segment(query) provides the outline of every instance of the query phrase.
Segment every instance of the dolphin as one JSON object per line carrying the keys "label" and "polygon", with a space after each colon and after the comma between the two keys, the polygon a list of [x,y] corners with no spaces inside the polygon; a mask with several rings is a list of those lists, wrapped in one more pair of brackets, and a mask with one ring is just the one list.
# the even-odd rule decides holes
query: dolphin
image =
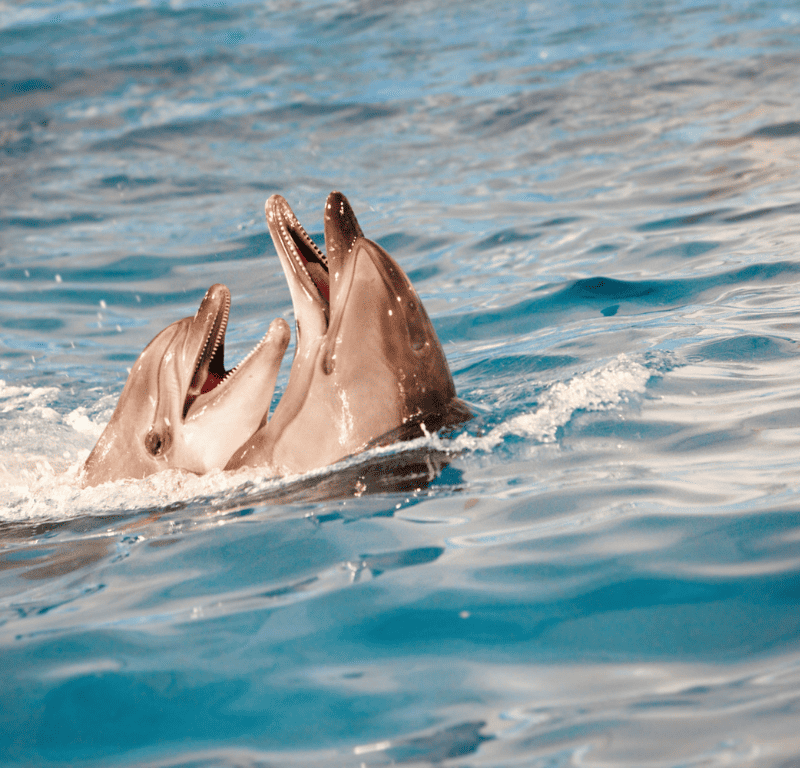
{"label": "dolphin", "polygon": [[181,469],[201,474],[216,468],[223,469],[234,452],[266,421],[280,365],[291,335],[288,324],[281,318],[274,320],[263,338],[242,362],[229,372],[224,368],[224,341],[230,306],[230,292],[225,285],[215,284],[206,293],[195,316],[177,321],[158,334],[140,355],[131,370],[113,415],[84,465],[81,480],[84,487],[125,478],[140,478],[165,469]]}
{"label": "dolphin", "polygon": [[283,197],[274,194],[265,204],[267,223],[290,289],[296,323],[296,347],[288,384],[271,418],[240,445],[225,468],[266,467],[275,475],[299,474],[328,465],[375,445],[411,438],[471,419],[469,408],[458,397],[439,339],[409,278],[387,252],[364,236],[346,196],[333,191],[327,199],[324,216],[325,255],[308,235]]}

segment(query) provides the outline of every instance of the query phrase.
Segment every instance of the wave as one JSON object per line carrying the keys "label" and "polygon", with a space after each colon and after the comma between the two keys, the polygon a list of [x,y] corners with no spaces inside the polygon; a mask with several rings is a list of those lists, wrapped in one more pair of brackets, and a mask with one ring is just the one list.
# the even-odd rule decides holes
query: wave
{"label": "wave", "polygon": [[509,415],[487,431],[482,428],[482,418],[453,436],[430,434],[412,441],[376,448],[301,476],[279,478],[262,476],[257,469],[245,469],[238,472],[214,472],[201,477],[178,471],[167,471],[138,481],[126,480],[86,489],[79,488],[78,478],[83,462],[113,412],[115,397],[104,394],[93,407],[79,406],[60,413],[59,400],[62,390],[58,387],[11,386],[0,380],[0,413],[8,420],[0,452],[0,480],[7,487],[6,497],[0,505],[0,520],[15,521],[42,519],[66,519],[82,515],[121,514],[203,503],[222,510],[259,501],[292,501],[360,495],[366,492],[385,492],[421,489],[437,478],[454,456],[490,452],[511,436],[531,443],[554,442],[558,431],[578,412],[607,410],[624,405],[630,394],[644,394],[648,380],[663,370],[665,359],[656,357],[639,362],[623,354],[601,366],[547,386],[529,409]]}

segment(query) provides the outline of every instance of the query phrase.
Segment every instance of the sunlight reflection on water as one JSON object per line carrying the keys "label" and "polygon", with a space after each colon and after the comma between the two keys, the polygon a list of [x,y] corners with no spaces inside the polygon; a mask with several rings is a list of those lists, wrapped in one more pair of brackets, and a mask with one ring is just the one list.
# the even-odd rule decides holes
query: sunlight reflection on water
{"label": "sunlight reflection on water", "polygon": [[[0,4],[0,180],[0,574],[3,684],[15,696],[0,711],[0,752],[4,764],[379,766],[394,763],[787,766],[797,760],[798,516],[798,231],[797,12],[767,2],[734,8],[675,2],[667,6],[403,3],[101,3]],[[412,277],[442,339],[458,389],[477,417],[457,433],[384,449],[301,478],[172,474],[80,491],[74,476],[112,410],[133,360],[158,330],[193,311],[209,284],[225,281],[233,295],[227,355],[239,361],[277,315],[292,319],[288,290],[264,226],[264,198],[284,194],[315,239],[321,238],[323,201],[332,188],[348,193],[366,233],[384,245]],[[403,485],[392,485],[397,464],[409,472]],[[286,387],[290,352],[277,382]]]}

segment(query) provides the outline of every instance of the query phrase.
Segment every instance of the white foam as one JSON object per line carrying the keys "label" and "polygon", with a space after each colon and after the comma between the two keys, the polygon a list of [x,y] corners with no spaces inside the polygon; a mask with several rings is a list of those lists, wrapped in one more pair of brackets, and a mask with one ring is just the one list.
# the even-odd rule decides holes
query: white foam
{"label": "white foam", "polygon": [[56,387],[44,387],[8,386],[5,380],[0,379],[0,413],[5,413],[26,408],[29,404],[38,402],[57,395],[60,390]]}
{"label": "white foam", "polygon": [[603,367],[578,375],[566,382],[557,382],[546,391],[535,410],[514,416],[494,428],[483,438],[484,448],[492,448],[510,434],[543,442],[554,442],[557,430],[567,424],[577,411],[592,411],[607,410],[624,402],[629,394],[644,392],[652,371],[622,354]]}
{"label": "white foam", "polygon": [[[14,411],[8,427],[0,438],[0,480],[5,492],[0,503],[0,520],[58,519],[159,508],[194,500],[209,499],[211,507],[223,506],[231,499],[245,500],[247,496],[292,483],[298,478],[265,478],[263,470],[242,470],[236,473],[216,471],[201,477],[180,471],[163,472],[140,481],[125,480],[83,490],[78,483],[81,466],[114,409],[115,397],[103,396],[93,408],[78,407],[62,415],[57,408],[58,387],[10,387],[0,380],[0,413]],[[643,393],[653,369],[621,355],[602,366],[546,388],[534,409],[510,417],[481,436],[469,432],[469,428],[453,439],[430,433],[410,442],[379,447],[335,465],[310,472],[303,477],[322,477],[380,456],[428,448],[450,452],[490,452],[511,435],[531,441],[554,442],[559,428],[567,424],[576,412],[607,410],[624,403],[630,393]]]}
{"label": "white foam", "polygon": [[64,416],[64,422],[70,426],[77,432],[99,438],[110,416],[99,421],[95,419],[90,418],[85,407],[80,406]]}
{"label": "white foam", "polygon": [[[0,416],[3,422],[0,437],[0,485],[4,491],[0,504],[0,520],[26,519],[54,516],[61,516],[58,506],[72,502],[70,489],[77,489],[76,474],[112,412],[105,408],[91,417],[87,408],[78,408],[65,414],[59,412],[58,401],[62,393],[59,387],[12,386],[0,379]],[[112,398],[101,398],[94,410],[107,404]]]}

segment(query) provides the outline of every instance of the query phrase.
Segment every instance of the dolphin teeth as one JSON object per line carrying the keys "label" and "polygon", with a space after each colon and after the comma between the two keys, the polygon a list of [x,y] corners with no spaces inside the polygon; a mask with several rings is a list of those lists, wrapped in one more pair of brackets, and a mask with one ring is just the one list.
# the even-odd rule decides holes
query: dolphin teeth
{"label": "dolphin teeth", "polygon": [[[205,361],[209,362],[213,361],[218,350],[224,339],[225,334],[229,318],[230,304],[230,299],[228,298],[221,314],[210,331],[205,343],[204,347],[198,359],[195,369],[195,375]],[[209,352],[209,346],[211,347]]]}
{"label": "dolphin teeth", "polygon": [[267,340],[271,332],[269,329],[264,335],[240,362],[230,370],[225,373],[225,375],[219,383],[218,386],[222,385],[232,377],[233,377],[238,370],[263,347]]}
{"label": "dolphin teeth", "polygon": [[[280,219],[279,223],[281,239],[286,253],[293,261],[298,272],[302,272],[315,287],[328,305],[329,303],[329,285],[328,260],[326,256],[305,230],[287,204],[283,204],[279,210]],[[273,211],[270,211],[270,219],[274,221]]]}
{"label": "dolphin teeth", "polygon": [[[218,386],[226,375],[224,364],[224,341],[230,310],[230,295],[226,287],[222,286],[224,290],[221,307],[217,310],[214,318],[202,348],[198,354],[184,401],[183,416],[186,417],[190,407],[198,396]],[[214,302],[218,296],[217,286],[213,286],[207,293],[195,317],[195,322],[208,301]]]}

